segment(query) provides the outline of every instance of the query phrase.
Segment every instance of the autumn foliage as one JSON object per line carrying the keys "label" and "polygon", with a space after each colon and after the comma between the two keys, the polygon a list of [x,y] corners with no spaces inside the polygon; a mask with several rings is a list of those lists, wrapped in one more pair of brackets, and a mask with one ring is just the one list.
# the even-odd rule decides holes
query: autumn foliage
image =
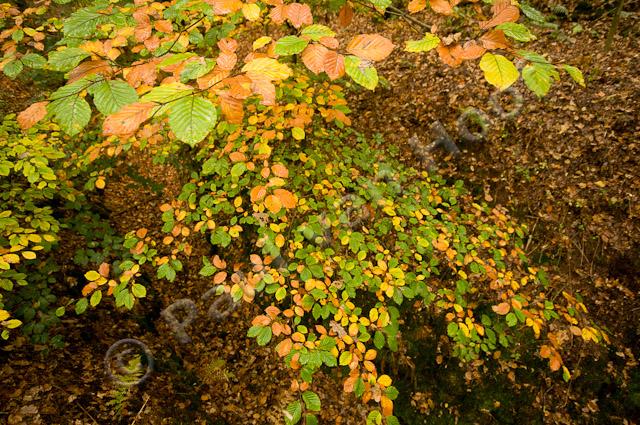
{"label": "autumn foliage", "polygon": [[[445,66],[458,67],[465,61],[477,61],[488,83],[503,91],[520,79],[539,96],[545,95],[564,70],[579,84],[585,85],[581,72],[568,64],[557,64],[520,46],[536,37],[525,24],[540,22],[539,11],[512,1],[411,0],[400,15],[423,32],[423,37],[399,46],[382,34],[361,34],[344,41],[332,26],[347,26],[356,13],[381,13],[393,7],[390,0],[338,1],[336,22],[316,23],[309,4],[274,0],[175,0],[160,2],[137,0],[133,3],[99,1],[61,18],[49,17],[47,6],[23,11],[4,3],[0,9],[5,25],[0,35],[4,55],[0,67],[11,78],[30,68],[48,73],[63,73],[67,83],[18,114],[16,121],[31,139],[42,141],[54,133],[81,151],[66,158],[82,169],[77,175],[91,190],[108,185],[108,174],[100,164],[103,159],[126,161],[127,155],[185,155],[194,160],[190,179],[178,197],[161,205],[164,237],[157,241],[144,229],[131,229],[115,252],[88,263],[82,291],[73,302],[77,314],[111,296],[117,306],[131,307],[148,292],[139,278],[149,267],[157,277],[173,281],[192,255],[196,239],[209,241],[217,254],[203,258],[201,274],[222,287],[235,301],[258,302],[265,312],[254,318],[249,333],[261,346],[272,342],[278,355],[300,375],[291,385],[302,397],[283,412],[287,423],[312,423],[321,404],[313,391],[313,374],[322,367],[343,367],[346,371],[342,386],[372,406],[369,422],[396,424],[392,406],[397,393],[390,376],[379,373],[376,358],[386,350],[395,351],[402,342],[401,322],[409,310],[440,319],[451,344],[451,354],[467,361],[500,356],[501,350],[517,352],[519,337],[547,341],[536,346],[540,357],[569,381],[570,372],[561,355],[568,333],[587,341],[604,342],[608,336],[588,321],[582,300],[566,291],[550,301],[543,272],[530,263],[521,250],[525,231],[500,208],[477,203],[458,183],[451,185],[425,172],[405,167],[393,158],[387,167],[370,142],[345,129],[351,124],[343,86],[377,89],[379,78],[375,65],[399,49],[418,54],[436,53]],[[0,237],[0,276],[8,293],[25,279],[15,270],[26,260],[39,261],[28,245],[55,237],[11,223]],[[433,14],[468,17],[470,32],[450,34],[423,21]],[[11,142],[3,151],[0,174],[20,173],[15,153],[7,160]],[[0,310],[5,328],[19,327],[7,310]],[[38,181],[23,173],[26,186]],[[25,244],[12,236],[24,231]],[[53,247],[43,243],[38,249],[46,253]],[[79,142],[90,133],[91,143]],[[331,155],[340,149],[341,161]]]}

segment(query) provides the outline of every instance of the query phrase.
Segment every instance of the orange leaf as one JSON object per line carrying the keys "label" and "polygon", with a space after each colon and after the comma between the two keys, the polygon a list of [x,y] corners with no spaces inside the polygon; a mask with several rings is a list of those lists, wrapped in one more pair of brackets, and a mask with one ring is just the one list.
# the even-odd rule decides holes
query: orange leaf
{"label": "orange leaf", "polygon": [[330,51],[325,55],[324,70],[331,80],[337,79],[343,76],[345,72],[344,57],[340,54],[334,51]]}
{"label": "orange leaf", "polygon": [[128,83],[135,88],[143,84],[151,86],[155,85],[158,71],[156,66],[159,62],[159,58],[147,62],[145,61],[135,63],[129,68],[124,69],[123,74]]}
{"label": "orange leaf", "polygon": [[254,326],[267,326],[271,323],[271,319],[268,316],[264,315],[259,315],[254,318],[251,323]]}
{"label": "orange leaf", "polygon": [[272,8],[270,13],[269,16],[273,22],[277,24],[281,24],[285,21],[286,17],[285,12],[285,7],[283,4],[279,4]]}
{"label": "orange leaf", "polygon": [[263,186],[255,186],[250,192],[250,198],[252,202],[255,202],[261,200],[266,194],[266,188]]}
{"label": "orange leaf", "polygon": [[246,156],[244,153],[236,151],[235,151],[229,154],[230,161],[234,163],[237,162],[246,161]]}
{"label": "orange leaf", "polygon": [[554,353],[549,360],[549,365],[551,370],[555,372],[555,371],[559,370],[562,364],[562,359],[558,353],[554,351]]}
{"label": "orange leaf", "polygon": [[226,268],[226,262],[220,259],[221,258],[217,255],[215,255],[212,260],[212,262],[215,267],[219,269]]}
{"label": "orange leaf", "polygon": [[350,4],[351,3],[345,3],[342,7],[339,12],[338,19],[339,25],[342,27],[347,27],[351,22],[353,18],[354,14],[353,9]]}
{"label": "orange leaf", "polygon": [[279,199],[281,203],[285,208],[290,209],[295,207],[297,203],[297,198],[294,194],[287,190],[283,189],[274,189],[274,195]]}
{"label": "orange leaf", "polygon": [[540,356],[543,358],[550,358],[551,354],[551,350],[549,346],[545,345],[542,345],[540,348]]}
{"label": "orange leaf", "polygon": [[308,46],[302,53],[302,59],[305,66],[316,75],[324,71],[325,65],[325,57],[328,51],[328,49],[322,45],[318,44],[313,44]]}
{"label": "orange leaf", "polygon": [[483,35],[480,39],[481,42],[484,47],[489,50],[500,49],[509,49],[510,45],[504,34],[503,30],[495,29]]}
{"label": "orange leaf", "polygon": [[267,106],[275,105],[275,98],[276,94],[274,85],[269,79],[269,77],[265,77],[257,75],[251,75],[252,82],[251,87],[253,92],[262,96],[261,104]]}
{"label": "orange leaf", "polygon": [[453,13],[453,9],[451,4],[446,0],[429,0],[430,5],[433,10],[437,13],[438,13],[446,15],[452,15]]}
{"label": "orange leaf", "polygon": [[291,23],[295,28],[299,28],[303,25],[310,25],[313,23],[313,19],[310,7],[306,4],[295,3],[291,3],[285,7],[284,15]]}
{"label": "orange leaf", "polygon": [[226,94],[222,94],[220,97],[220,106],[223,114],[226,120],[227,121],[232,124],[241,124],[244,116],[243,103],[242,101],[234,98]]}
{"label": "orange leaf", "polygon": [[388,397],[384,396],[382,396],[380,400],[381,405],[382,409],[382,413],[385,417],[390,416],[393,414],[393,402]]}
{"label": "orange leaf", "polygon": [[128,135],[136,131],[143,122],[148,119],[150,112],[155,106],[155,104],[150,102],[142,103],[138,102],[124,106],[119,112],[108,116],[103,123],[103,135]]}
{"label": "orange leaf", "polygon": [[109,272],[110,266],[108,263],[101,263],[98,269],[99,274],[102,276],[106,278],[109,276]]}
{"label": "orange leaf", "polygon": [[217,44],[218,48],[223,52],[228,53],[233,53],[237,50],[238,46],[238,41],[232,38],[222,38]]}
{"label": "orange leaf", "polygon": [[47,100],[42,102],[38,102],[31,105],[27,108],[18,114],[17,119],[19,126],[23,129],[28,129],[41,120],[47,115],[47,109],[46,107],[49,102]]}
{"label": "orange leaf", "polygon": [[458,59],[465,60],[469,60],[476,59],[480,57],[485,53],[486,49],[478,44],[477,42],[472,40],[473,41],[467,41],[463,46],[457,45],[452,48],[450,52],[453,57]]}
{"label": "orange leaf", "polygon": [[451,49],[441,43],[437,48],[437,51],[442,62],[454,68],[459,66],[462,62],[461,58],[453,57],[451,53]]}
{"label": "orange leaf", "polygon": [[281,311],[278,307],[274,306],[270,306],[266,308],[265,311],[270,318],[274,319],[279,315]]}
{"label": "orange leaf", "polygon": [[353,38],[346,48],[347,51],[359,57],[359,58],[374,61],[379,61],[385,59],[390,54],[394,47],[393,43],[388,39],[377,34],[362,34]]}
{"label": "orange leaf", "polygon": [[411,0],[409,4],[408,5],[408,9],[410,13],[416,13],[422,11],[426,6],[426,0]]}
{"label": "orange leaf", "polygon": [[345,380],[343,384],[343,388],[344,392],[349,393],[354,391],[355,384],[358,378],[358,376],[351,376]]}
{"label": "orange leaf", "polygon": [[501,315],[506,315],[510,310],[510,306],[508,303],[504,302],[497,305],[492,306],[492,310],[498,314]]}
{"label": "orange leaf", "polygon": [[284,165],[280,164],[275,164],[270,168],[277,177],[287,178],[289,174],[288,170]]}
{"label": "orange leaf", "polygon": [[289,338],[287,338],[283,340],[276,346],[276,351],[280,357],[285,357],[291,351],[293,344],[292,340]]}
{"label": "orange leaf", "polygon": [[173,31],[172,22],[168,20],[159,20],[154,22],[154,28],[158,31],[168,34],[171,34]]}
{"label": "orange leaf", "polygon": [[334,37],[321,37],[319,41],[322,45],[328,48],[333,49],[337,49],[339,46],[339,41]]}
{"label": "orange leaf", "polygon": [[237,62],[237,55],[234,53],[222,51],[218,56],[216,60],[217,66],[222,70],[232,70]]}
{"label": "orange leaf", "polygon": [[280,211],[282,207],[282,203],[279,198],[273,195],[270,195],[266,197],[265,201],[265,205],[270,212],[274,213],[274,214],[279,212]]}
{"label": "orange leaf", "polygon": [[483,29],[491,28],[506,22],[515,22],[519,19],[520,13],[518,7],[511,4],[511,0],[496,0],[492,8],[493,16],[489,21],[480,22],[480,28]]}
{"label": "orange leaf", "polygon": [[220,284],[226,280],[227,276],[227,272],[223,271],[220,271],[214,275],[213,282],[216,284]]}

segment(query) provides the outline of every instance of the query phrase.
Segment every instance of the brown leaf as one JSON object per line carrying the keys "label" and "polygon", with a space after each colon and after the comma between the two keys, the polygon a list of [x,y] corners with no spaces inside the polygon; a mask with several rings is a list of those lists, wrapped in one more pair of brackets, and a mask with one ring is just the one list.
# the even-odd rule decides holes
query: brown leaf
{"label": "brown leaf", "polygon": [[148,118],[151,111],[156,105],[151,102],[142,103],[138,102],[124,106],[119,112],[108,116],[103,123],[103,135],[128,135],[137,130],[140,125]]}
{"label": "brown leaf", "polygon": [[443,63],[455,68],[459,66],[462,62],[461,58],[453,57],[451,53],[451,49],[441,43],[437,48],[438,54]]}
{"label": "brown leaf", "polygon": [[482,56],[486,51],[486,49],[478,44],[476,41],[467,41],[463,46],[457,45],[452,47],[450,52],[453,57],[458,59],[465,60],[471,60],[476,59]]}
{"label": "brown leaf", "polygon": [[510,44],[506,38],[503,31],[498,29],[495,29],[483,35],[480,39],[481,43],[487,50],[502,49],[506,49],[510,48]]}
{"label": "brown leaf", "polygon": [[25,130],[31,127],[44,118],[47,114],[47,109],[48,101],[41,101],[33,104],[18,114],[17,121],[20,127]]}
{"label": "brown leaf", "polygon": [[339,12],[338,17],[338,22],[341,27],[347,27],[351,22],[353,18],[354,14],[352,6],[347,1],[342,7]]}
{"label": "brown leaf", "polygon": [[379,61],[385,59],[390,54],[394,47],[393,43],[388,39],[377,34],[362,34],[353,38],[346,48],[348,52],[357,56],[362,59],[365,59],[373,61]]}
{"label": "brown leaf", "polygon": [[69,73],[68,83],[71,83],[80,79],[85,76],[98,74],[103,76],[108,77],[112,75],[112,69],[108,62],[101,60],[92,60],[90,61],[86,61],[80,64]]}

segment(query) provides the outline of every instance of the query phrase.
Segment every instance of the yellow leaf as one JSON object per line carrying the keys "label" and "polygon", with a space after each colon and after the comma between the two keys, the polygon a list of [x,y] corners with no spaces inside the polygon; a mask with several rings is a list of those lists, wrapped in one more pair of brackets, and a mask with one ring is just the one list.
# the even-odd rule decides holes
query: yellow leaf
{"label": "yellow leaf", "polygon": [[3,321],[7,319],[11,315],[5,310],[0,310],[0,321]]}
{"label": "yellow leaf", "polygon": [[36,254],[34,252],[30,251],[25,251],[23,252],[22,253],[23,257],[28,260],[32,260],[36,258]]}
{"label": "yellow leaf", "polygon": [[103,177],[99,177],[96,181],[95,184],[96,188],[100,189],[104,189],[104,188],[106,185],[105,181]]}
{"label": "yellow leaf", "polygon": [[97,280],[101,277],[99,273],[96,271],[92,270],[87,272],[86,272],[84,276],[89,281],[93,281]]}
{"label": "yellow leaf", "polygon": [[484,72],[485,79],[491,84],[502,90],[506,89],[516,82],[519,77],[519,72],[514,64],[502,55],[495,55],[491,53],[486,53],[482,58],[479,64],[480,67]]}
{"label": "yellow leaf", "polygon": [[257,4],[253,3],[251,4],[244,4],[242,8],[242,12],[246,19],[250,21],[252,21],[257,20],[260,16],[260,12],[261,12],[260,8]]}
{"label": "yellow leaf", "polygon": [[241,71],[247,72],[248,76],[253,79],[267,78],[270,80],[282,80],[286,79],[292,75],[292,71],[287,65],[283,64],[272,58],[256,58],[245,64]]}
{"label": "yellow leaf", "polygon": [[298,127],[294,127],[293,129],[292,127],[292,134],[295,140],[303,140],[305,137],[305,133],[303,129]]}
{"label": "yellow leaf", "polygon": [[379,377],[377,381],[379,385],[383,387],[387,387],[391,386],[392,380],[388,375],[384,374]]}
{"label": "yellow leaf", "polygon": [[255,50],[260,49],[272,41],[272,38],[268,36],[264,36],[255,40],[252,45],[254,51]]}

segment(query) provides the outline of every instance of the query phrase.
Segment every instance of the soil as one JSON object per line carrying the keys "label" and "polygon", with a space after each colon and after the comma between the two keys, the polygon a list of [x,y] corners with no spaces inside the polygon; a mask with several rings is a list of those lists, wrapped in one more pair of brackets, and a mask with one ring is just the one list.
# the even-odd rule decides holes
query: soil
{"label": "soil", "polygon": [[[436,416],[420,416],[420,412],[448,412],[465,423],[637,423],[640,404],[622,406],[640,385],[634,359],[640,354],[640,249],[640,119],[640,51],[638,47],[639,9],[631,2],[610,53],[602,50],[611,17],[576,12],[558,21],[560,30],[543,30],[529,50],[547,53],[554,62],[574,65],[584,69],[588,87],[583,89],[563,78],[544,99],[538,99],[519,83],[515,88],[525,99],[520,114],[513,119],[501,118],[492,110],[492,89],[483,79],[475,63],[452,69],[440,64],[435,53],[418,56],[398,51],[377,68],[389,85],[372,92],[354,89],[349,97],[354,127],[361,132],[383,134],[388,143],[400,147],[408,164],[424,166],[407,141],[414,135],[425,146],[435,139],[430,127],[439,120],[462,152],[456,159],[439,150],[433,156],[439,172],[451,180],[460,179],[487,202],[502,204],[531,229],[526,252],[537,262],[547,267],[555,287],[581,293],[593,316],[615,336],[610,350],[593,363],[574,354],[583,371],[571,387],[550,374],[537,381],[520,380],[510,386],[490,384],[511,382],[511,377],[474,387],[511,407],[501,410],[490,406],[463,417],[462,408],[445,404],[444,392],[457,395],[448,404],[472,402],[463,373],[454,366],[435,376],[434,354],[414,358],[411,380],[406,368],[400,367],[409,396],[402,406],[415,423],[448,423]],[[78,316],[66,315],[61,330],[67,344],[63,350],[31,345],[22,337],[1,348],[0,422],[11,424],[252,424],[281,423],[281,410],[292,400],[288,390],[292,375],[269,348],[260,348],[245,335],[255,312],[246,304],[220,323],[205,316],[208,304],[200,299],[210,284],[198,275],[200,254],[209,248],[194,247],[194,264],[188,264],[173,284],[163,280],[150,285],[148,297],[128,313],[106,306]],[[112,225],[122,233],[143,227],[160,235],[159,206],[177,193],[185,180],[169,167],[160,167],[140,159],[130,165],[141,175],[164,185],[160,195],[134,181],[125,168],[115,170],[100,201],[110,213]],[[110,345],[123,338],[134,338],[146,343],[156,363],[151,378],[133,388],[116,411],[116,388],[105,374],[103,360]],[[321,375],[315,384],[324,408],[321,423],[364,424],[365,409],[353,398],[342,393],[338,376]],[[184,345],[177,341],[159,312],[183,297],[196,301],[200,315],[187,330],[193,341]],[[420,37],[399,20],[373,21],[359,15],[340,36],[376,31],[392,38],[397,45]],[[1,76],[0,112],[17,112],[42,94],[29,90],[27,81],[12,82]],[[456,121],[467,107],[483,111],[490,119],[485,140],[470,143],[460,140]],[[523,422],[515,415],[532,414]],[[612,375],[610,382],[596,374]],[[409,383],[414,378],[420,383],[417,388]]]}

